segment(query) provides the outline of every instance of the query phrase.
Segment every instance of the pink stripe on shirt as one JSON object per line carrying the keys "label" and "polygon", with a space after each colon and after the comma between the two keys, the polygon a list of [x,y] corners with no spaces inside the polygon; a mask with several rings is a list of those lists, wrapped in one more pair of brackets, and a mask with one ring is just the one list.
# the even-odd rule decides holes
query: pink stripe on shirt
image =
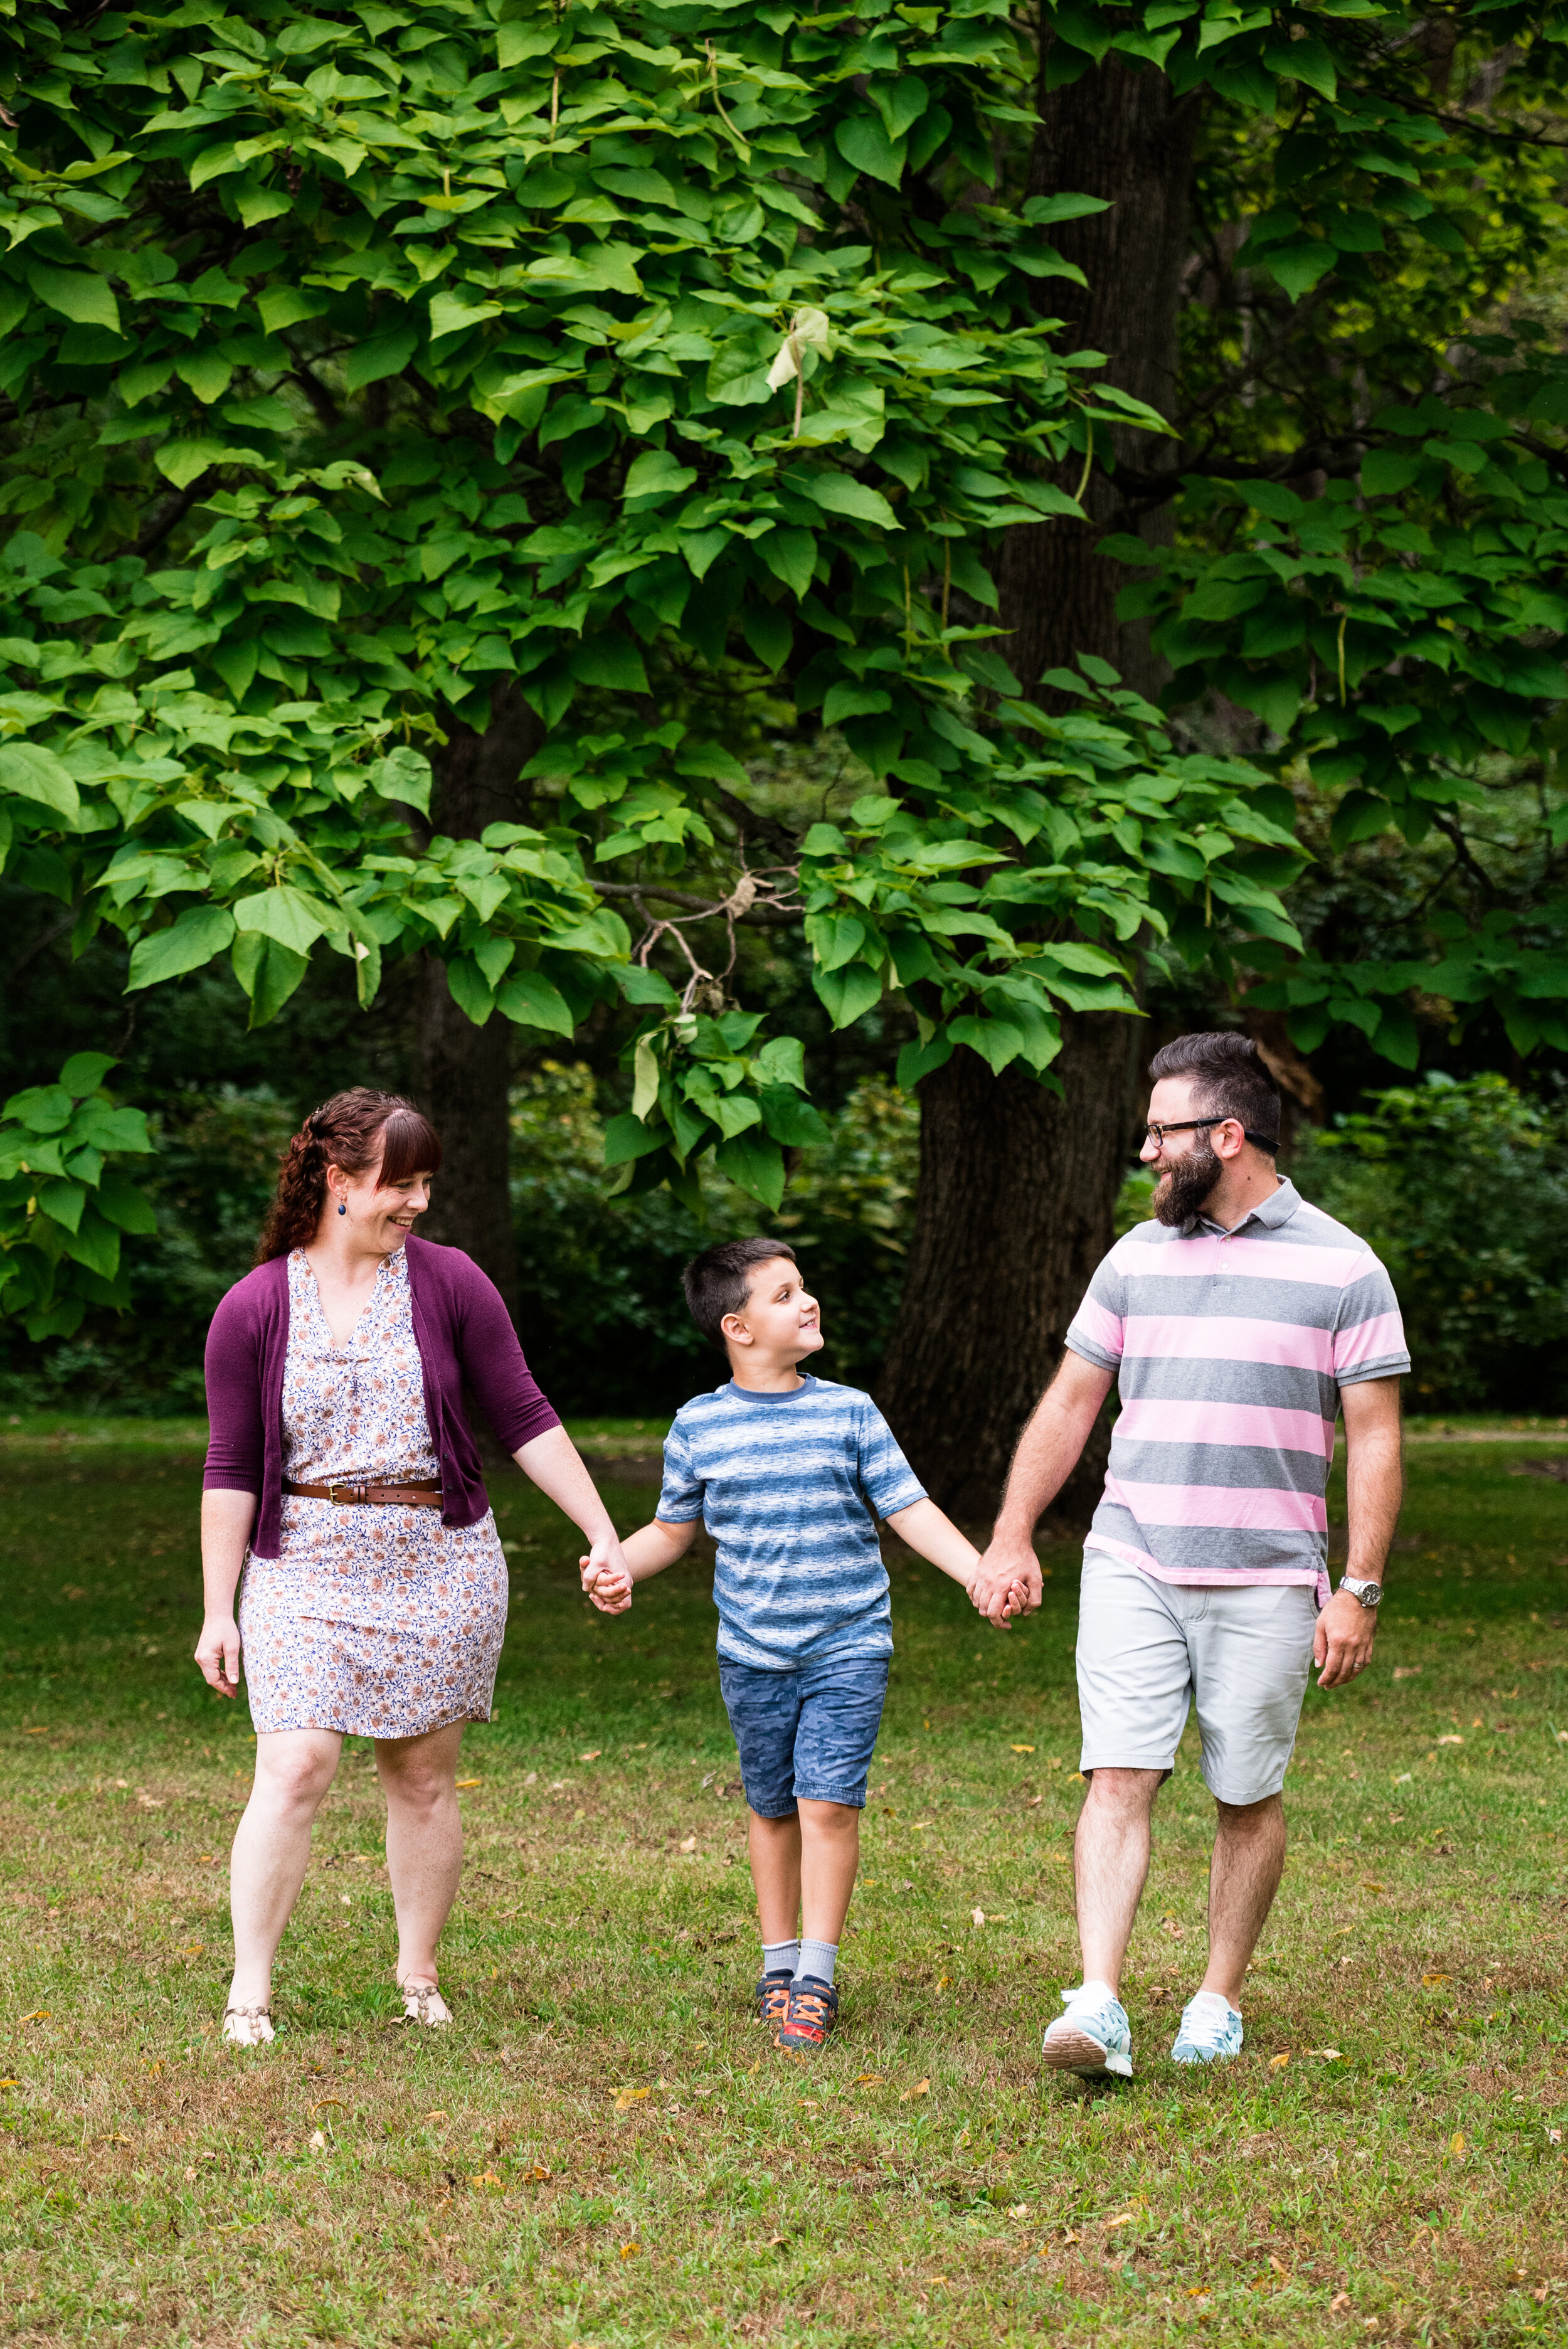
{"label": "pink stripe on shirt", "polygon": [[1336,1371],[1363,1363],[1404,1355],[1405,1342],[1401,1316],[1397,1312],[1382,1314],[1338,1330],[1335,1335],[1334,1365]]}
{"label": "pink stripe on shirt", "polygon": [[1119,1359],[1123,1351],[1123,1321],[1089,1296],[1085,1295],[1074,1319],[1080,1331],[1110,1356]]}
{"label": "pink stripe on shirt", "polygon": [[1298,1323],[1221,1316],[1135,1315],[1127,1316],[1123,1327],[1123,1352],[1126,1357],[1162,1357],[1198,1361],[1226,1360],[1274,1364],[1327,1373],[1335,1368],[1333,1332]]}
{"label": "pink stripe on shirt", "polygon": [[1171,1586],[1216,1588],[1268,1584],[1314,1588],[1319,1612],[1327,1602],[1332,1591],[1326,1568],[1316,1567],[1222,1569],[1167,1568],[1145,1552],[1092,1531],[1085,1543],[1086,1558],[1096,1550]]}
{"label": "pink stripe on shirt", "polygon": [[1123,1242],[1123,1268],[1129,1278],[1228,1276],[1343,1288],[1372,1269],[1375,1262],[1368,1250],[1304,1245],[1262,1239],[1249,1234],[1236,1238],[1202,1233],[1158,1242],[1140,1242],[1135,1234]]}
{"label": "pink stripe on shirt", "polygon": [[1146,1398],[1126,1402],[1113,1430],[1113,1437],[1150,1442],[1179,1442],[1303,1452],[1326,1460],[1333,1458],[1334,1423],[1313,1412],[1268,1406]]}
{"label": "pink stripe on shirt", "polygon": [[1326,1507],[1322,1496],[1286,1489],[1143,1483],[1107,1474],[1105,1501],[1127,1508],[1140,1526],[1207,1526],[1263,1531],[1326,1532]]}

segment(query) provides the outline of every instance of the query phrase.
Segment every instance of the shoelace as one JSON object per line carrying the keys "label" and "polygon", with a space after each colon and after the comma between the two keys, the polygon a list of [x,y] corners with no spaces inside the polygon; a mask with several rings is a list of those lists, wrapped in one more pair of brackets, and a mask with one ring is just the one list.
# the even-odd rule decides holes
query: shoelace
{"label": "shoelace", "polygon": [[792,1997],[790,2020],[792,2023],[803,2023],[809,2026],[825,2028],[831,2012],[829,2001],[820,1994],[813,1992],[800,1992]]}

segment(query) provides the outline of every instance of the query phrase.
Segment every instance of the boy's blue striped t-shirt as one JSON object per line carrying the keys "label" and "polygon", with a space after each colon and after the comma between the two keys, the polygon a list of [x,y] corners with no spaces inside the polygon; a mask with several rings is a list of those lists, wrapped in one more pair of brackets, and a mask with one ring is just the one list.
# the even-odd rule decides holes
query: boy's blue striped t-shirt
{"label": "boy's blue striped t-shirt", "polygon": [[879,1656],[892,1653],[890,1591],[872,1512],[883,1518],[927,1496],[872,1399],[861,1391],[804,1374],[799,1387],[787,1392],[758,1392],[727,1383],[683,1405],[664,1446],[664,1480],[656,1516],[666,1523],[687,1523],[700,1516],[717,1546],[714,1593],[720,1618],[717,1651],[723,1660],[766,1670],[790,1671],[829,1656]]}

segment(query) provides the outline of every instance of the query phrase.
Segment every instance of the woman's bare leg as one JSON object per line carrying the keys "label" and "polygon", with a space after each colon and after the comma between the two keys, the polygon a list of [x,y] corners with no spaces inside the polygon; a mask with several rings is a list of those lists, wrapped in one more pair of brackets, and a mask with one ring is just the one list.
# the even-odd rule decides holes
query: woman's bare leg
{"label": "woman's bare leg", "polygon": [[270,2002],[273,1961],[301,1888],[308,1861],[314,1817],[336,1772],[342,1744],[341,1733],[321,1728],[259,1733],[253,1786],[233,1841],[231,1862],[231,1901],[236,1961],[228,2002],[234,2006],[266,2007]]}
{"label": "woman's bare leg", "polygon": [[462,1860],[462,1833],[454,1779],[464,1725],[459,1722],[409,1739],[376,1741],[376,1764],[387,1804],[387,1855],[398,1932],[397,1980],[401,1984],[438,1982],[436,1943],[458,1893]]}

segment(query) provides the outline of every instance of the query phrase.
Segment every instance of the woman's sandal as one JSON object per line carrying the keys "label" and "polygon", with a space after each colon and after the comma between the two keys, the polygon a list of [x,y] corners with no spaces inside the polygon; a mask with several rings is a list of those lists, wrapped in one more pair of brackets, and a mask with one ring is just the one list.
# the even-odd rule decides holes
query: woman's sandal
{"label": "woman's sandal", "polygon": [[265,2006],[231,2004],[225,2008],[221,2033],[224,2041],[241,2046],[258,2046],[273,2042],[274,2033],[269,2008]]}
{"label": "woman's sandal", "polygon": [[453,2018],[435,1982],[412,1982],[398,1983],[405,2003],[404,2020],[432,2028],[443,2027],[452,2022]]}

